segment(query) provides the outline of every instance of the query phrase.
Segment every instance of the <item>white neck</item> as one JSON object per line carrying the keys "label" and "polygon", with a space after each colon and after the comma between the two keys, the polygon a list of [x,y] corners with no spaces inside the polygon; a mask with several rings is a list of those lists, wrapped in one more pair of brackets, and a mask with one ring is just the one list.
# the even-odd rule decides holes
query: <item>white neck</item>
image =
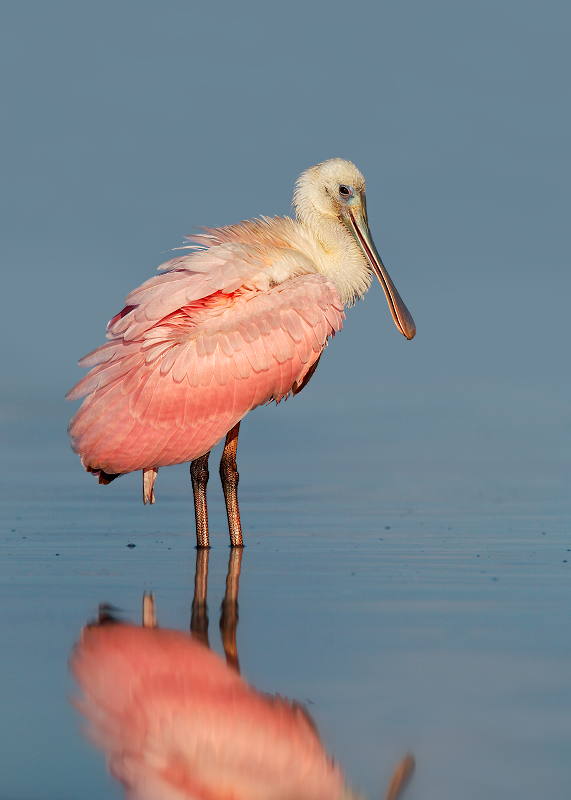
{"label": "white neck", "polygon": [[343,305],[352,305],[356,299],[361,299],[370,286],[372,278],[371,270],[357,243],[342,221],[316,213],[310,215],[308,220],[299,219],[299,223],[304,228],[314,244],[313,256],[318,272],[329,278],[336,284]]}

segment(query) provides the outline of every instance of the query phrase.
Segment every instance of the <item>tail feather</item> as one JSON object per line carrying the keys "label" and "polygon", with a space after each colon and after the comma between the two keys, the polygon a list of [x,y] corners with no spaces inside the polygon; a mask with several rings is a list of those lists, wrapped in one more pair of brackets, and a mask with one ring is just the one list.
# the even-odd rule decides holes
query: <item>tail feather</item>
{"label": "tail feather", "polygon": [[101,469],[91,468],[93,467],[85,466],[86,470],[99,478],[99,484],[103,485],[107,485],[120,476],[123,473],[108,473]]}

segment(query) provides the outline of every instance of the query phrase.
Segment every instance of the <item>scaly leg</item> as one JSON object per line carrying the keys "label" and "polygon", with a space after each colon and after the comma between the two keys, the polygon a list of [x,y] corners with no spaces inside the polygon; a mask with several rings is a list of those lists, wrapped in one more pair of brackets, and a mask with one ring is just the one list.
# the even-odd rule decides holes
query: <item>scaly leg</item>
{"label": "scaly leg", "polygon": [[228,520],[230,538],[232,547],[243,547],[237,492],[239,477],[236,465],[236,454],[240,423],[237,423],[227,434],[223,453],[220,465],[220,475],[225,498]]}
{"label": "scaly leg", "polygon": [[220,628],[223,645],[228,665],[240,674],[236,640],[236,633],[238,621],[238,593],[243,547],[232,547],[229,561],[225,596],[221,607]]}
{"label": "scaly leg", "polygon": [[196,525],[197,548],[209,548],[208,520],[206,494],[206,489],[209,476],[208,465],[209,452],[191,462],[190,471],[192,481],[194,501]]}
{"label": "scaly leg", "polygon": [[190,626],[192,635],[198,639],[207,646],[209,646],[208,629],[207,588],[209,549],[198,547],[197,553],[194,594],[192,608],[191,624]]}

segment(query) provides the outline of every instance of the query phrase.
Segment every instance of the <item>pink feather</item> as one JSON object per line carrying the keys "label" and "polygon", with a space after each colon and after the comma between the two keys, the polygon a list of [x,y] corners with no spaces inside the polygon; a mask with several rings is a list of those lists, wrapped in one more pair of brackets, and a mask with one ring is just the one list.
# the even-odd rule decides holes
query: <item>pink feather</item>
{"label": "pink feather", "polygon": [[125,308],[110,321],[107,334],[110,341],[83,358],[81,364],[93,368],[68,394],[68,400],[88,396],[68,427],[74,451],[79,454],[86,469],[118,473],[185,462],[205,454],[253,408],[272,399],[279,401],[299,383],[320,355],[329,338],[342,327],[344,316],[337,288],[330,280],[313,271],[272,286],[266,272],[268,263],[283,256],[283,247],[292,252],[286,225],[280,239],[279,231],[271,231],[271,248],[262,248],[261,236],[269,233],[269,222],[259,221],[211,232],[212,238],[199,237],[207,247],[167,262],[162,273],[128,294]]}

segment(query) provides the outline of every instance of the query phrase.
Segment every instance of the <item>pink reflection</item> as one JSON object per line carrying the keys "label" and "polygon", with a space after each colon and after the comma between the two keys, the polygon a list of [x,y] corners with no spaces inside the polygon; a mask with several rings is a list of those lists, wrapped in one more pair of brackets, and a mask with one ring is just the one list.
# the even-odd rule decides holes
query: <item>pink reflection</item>
{"label": "pink reflection", "polygon": [[267,697],[250,686],[216,654],[184,632],[120,624],[86,627],[72,658],[72,669],[86,699],[78,705],[89,721],[92,738],[106,754],[111,774],[125,785],[129,797],[148,800],[184,798],[248,800],[279,798],[335,799],[343,796],[342,772],[328,758],[313,727],[302,708],[278,697]]}
{"label": "pink reflection", "polygon": [[[345,786],[341,770],[326,753],[311,718],[300,704],[259,692],[240,676],[236,649],[237,595],[241,555],[231,555],[221,626],[227,663],[208,648],[206,600],[207,551],[198,557],[193,612],[193,633],[157,628],[153,597],[144,599],[143,627],[117,622],[104,612],[97,623],[85,627],[71,657],[71,668],[84,696],[75,704],[88,720],[88,733],[96,745],[104,751],[111,774],[123,784],[129,799],[145,800],[357,800],[357,795]],[[412,769],[412,758],[400,764],[387,796],[396,799]],[[395,782],[399,768],[407,773]]]}

